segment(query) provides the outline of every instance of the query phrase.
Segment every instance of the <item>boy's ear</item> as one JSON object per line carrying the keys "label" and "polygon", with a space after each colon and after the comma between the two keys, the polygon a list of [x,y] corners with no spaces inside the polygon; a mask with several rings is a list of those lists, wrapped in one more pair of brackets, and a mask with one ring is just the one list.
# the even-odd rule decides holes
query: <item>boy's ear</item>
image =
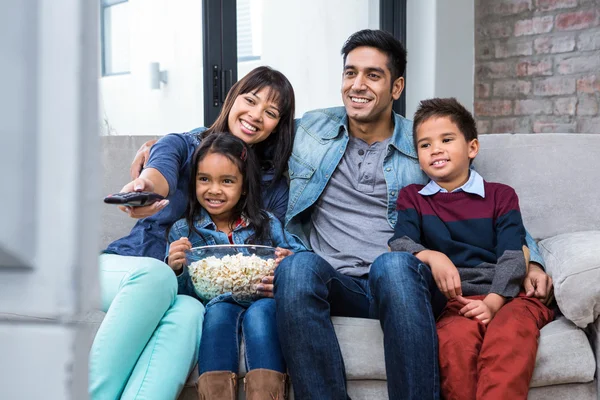
{"label": "boy's ear", "polygon": [[472,139],[468,144],[468,155],[469,159],[473,160],[477,155],[479,150],[479,143],[478,139]]}

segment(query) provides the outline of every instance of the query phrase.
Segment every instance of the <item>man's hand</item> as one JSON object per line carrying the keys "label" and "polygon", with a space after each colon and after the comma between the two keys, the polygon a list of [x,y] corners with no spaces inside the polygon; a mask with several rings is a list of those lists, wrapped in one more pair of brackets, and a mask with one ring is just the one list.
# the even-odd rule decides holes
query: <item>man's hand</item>
{"label": "man's hand", "polygon": [[440,252],[429,250],[425,250],[416,254],[416,257],[421,261],[429,265],[434,279],[439,290],[449,299],[455,298],[457,296],[462,294],[461,283],[460,276],[457,269],[450,259],[444,254]]}
{"label": "man's hand", "polygon": [[148,161],[151,147],[158,141],[156,140],[151,140],[146,142],[141,146],[137,152],[133,161],[130,168],[130,175],[132,180],[138,178],[142,170],[146,165]]}
{"label": "man's hand", "polygon": [[524,282],[524,288],[527,297],[534,297],[540,299],[541,302],[548,305],[553,298],[553,283],[552,278],[545,273],[539,264],[530,261],[527,275],[526,275]]}
{"label": "man's hand", "polygon": [[[140,207],[118,206],[122,211],[127,213],[130,217],[138,219],[147,217],[152,215],[163,209],[169,204],[169,200],[165,199],[146,206]],[[130,182],[122,188],[120,192],[148,191],[153,193],[154,189],[154,185],[151,180],[143,178],[137,178]]]}
{"label": "man's hand", "polygon": [[186,256],[186,251],[191,249],[192,247],[191,243],[187,237],[183,237],[171,243],[169,247],[169,253],[167,261],[168,264],[171,268],[177,275],[181,273],[182,268],[186,265],[187,261]]}

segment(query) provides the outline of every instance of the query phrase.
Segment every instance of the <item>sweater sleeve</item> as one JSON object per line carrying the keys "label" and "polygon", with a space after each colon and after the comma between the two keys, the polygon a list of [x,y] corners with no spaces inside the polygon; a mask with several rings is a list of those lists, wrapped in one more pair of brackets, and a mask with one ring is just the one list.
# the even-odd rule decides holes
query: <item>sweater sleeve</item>
{"label": "sweater sleeve", "polygon": [[413,184],[402,189],[398,195],[397,206],[397,219],[393,237],[388,241],[391,251],[399,251],[413,253],[413,254],[427,249],[421,244],[421,218],[419,214],[416,199],[417,193]]}
{"label": "sweater sleeve", "polygon": [[490,290],[490,292],[495,293],[507,298],[515,297],[519,292],[526,273],[526,262],[523,250],[525,243],[525,232],[518,203],[518,198],[514,190],[508,186],[504,186],[496,195],[495,215],[496,247],[497,264],[495,270]]}

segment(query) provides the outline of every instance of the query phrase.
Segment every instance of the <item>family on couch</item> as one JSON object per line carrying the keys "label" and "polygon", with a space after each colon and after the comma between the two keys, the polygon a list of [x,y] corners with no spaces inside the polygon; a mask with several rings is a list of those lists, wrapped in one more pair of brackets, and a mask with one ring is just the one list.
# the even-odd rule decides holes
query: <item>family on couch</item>
{"label": "family on couch", "polygon": [[[404,88],[406,53],[401,43],[384,31],[363,30],[351,35],[342,48],[344,67],[341,91],[344,107],[311,111],[295,122],[293,88],[282,74],[265,66],[255,69],[234,85],[214,126],[179,135],[168,135],[153,145],[148,156],[142,148],[131,169],[144,169],[122,191],[155,191],[168,199],[147,207],[123,208],[133,218],[141,218],[129,235],[109,245],[100,258],[103,307],[107,312],[90,353],[90,394],[93,399],[136,398],[174,399],[197,360],[211,365],[201,369],[198,391],[200,399],[234,399],[240,331],[253,337],[251,349],[246,340],[246,398],[251,399],[283,398],[286,369],[290,375],[296,399],[347,399],[343,361],[330,317],[334,315],[380,319],[383,332],[389,398],[397,399],[479,398],[483,392],[487,398],[526,398],[540,329],[553,315],[542,303],[550,294],[552,281],[544,272],[537,246],[522,226],[516,195],[508,186],[487,183],[469,167],[478,147],[474,122],[467,110],[450,98],[422,102],[420,110],[425,116],[415,125],[392,111],[392,105]],[[251,147],[260,162],[261,189],[263,207],[280,220],[293,238],[312,251],[286,252],[273,276],[265,277],[259,289],[264,298],[247,307],[224,300],[230,312],[214,313],[220,324],[235,332],[234,339],[220,338],[218,329],[207,330],[208,312],[197,299],[179,294],[177,274],[185,274],[183,265],[171,262],[173,269],[163,262],[168,250],[166,230],[184,215],[193,189],[201,202],[198,188],[208,175],[192,175],[194,153],[203,140],[219,133],[230,133]],[[212,229],[225,242],[246,226],[235,201],[208,196]],[[496,374],[507,369],[490,362],[488,355],[498,356],[501,364],[517,362],[505,350],[510,340],[518,340],[524,354],[513,374]],[[459,323],[470,336],[460,345],[475,356],[459,358],[454,332],[438,346],[437,319],[440,333]],[[234,178],[249,166],[241,153],[223,164]],[[234,359],[213,353],[216,347],[229,350]],[[477,382],[474,374],[481,369],[489,372]],[[512,337],[515,325],[519,325],[518,338]],[[245,196],[242,184],[235,195]],[[251,313],[259,302],[261,313]],[[203,347],[205,339],[217,344]]]}

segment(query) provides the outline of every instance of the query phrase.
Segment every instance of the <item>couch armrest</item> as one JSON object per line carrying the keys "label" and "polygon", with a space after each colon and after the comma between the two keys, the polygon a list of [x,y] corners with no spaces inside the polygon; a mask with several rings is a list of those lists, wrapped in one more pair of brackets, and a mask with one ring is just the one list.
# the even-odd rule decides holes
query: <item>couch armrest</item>
{"label": "couch armrest", "polygon": [[594,353],[596,362],[596,375],[595,373],[597,388],[597,392],[600,396],[600,317],[593,323],[595,324],[590,325],[589,331],[590,339]]}
{"label": "couch armrest", "polygon": [[600,231],[588,231],[560,235],[543,240],[539,244],[540,251],[545,260],[547,273],[551,276],[554,282],[554,291],[558,306],[565,317],[580,327],[584,328],[598,319],[600,315],[600,250]]}

